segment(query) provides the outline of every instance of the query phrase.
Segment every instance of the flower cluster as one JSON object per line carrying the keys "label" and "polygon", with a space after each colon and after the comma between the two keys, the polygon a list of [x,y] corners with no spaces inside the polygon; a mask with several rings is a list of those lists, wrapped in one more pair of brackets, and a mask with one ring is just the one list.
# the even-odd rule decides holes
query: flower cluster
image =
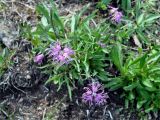
{"label": "flower cluster", "polygon": [[90,84],[89,83],[88,87],[85,87],[84,89],[85,91],[82,96],[82,102],[83,102],[90,105],[90,106],[93,105],[102,105],[107,102],[106,101],[106,100],[108,97],[107,93],[104,93],[104,89],[102,85],[98,82],[94,82]]}
{"label": "flower cluster", "polygon": [[109,6],[110,10],[109,13],[111,17],[111,19],[113,22],[120,23],[123,15],[121,11],[120,13],[118,10],[118,8],[115,8],[111,6]]}
{"label": "flower cluster", "polygon": [[43,54],[39,54],[34,57],[34,62],[38,64],[42,64],[44,57],[44,55]]}
{"label": "flower cluster", "polygon": [[[72,62],[72,60],[71,56],[74,55],[74,51],[69,47],[64,47],[59,43],[61,42],[56,42],[55,44],[50,47],[49,52],[49,57],[51,57],[53,61],[57,63],[66,64],[70,62],[71,60]],[[38,64],[42,64],[44,57],[44,55],[43,54],[39,54],[34,57],[34,62]]]}
{"label": "flower cluster", "polygon": [[58,42],[57,42],[52,46],[51,47],[49,52],[49,56],[52,57],[52,60],[57,63],[67,63],[72,60],[71,56],[75,53],[74,52],[71,48],[67,47],[62,47],[62,45]]}

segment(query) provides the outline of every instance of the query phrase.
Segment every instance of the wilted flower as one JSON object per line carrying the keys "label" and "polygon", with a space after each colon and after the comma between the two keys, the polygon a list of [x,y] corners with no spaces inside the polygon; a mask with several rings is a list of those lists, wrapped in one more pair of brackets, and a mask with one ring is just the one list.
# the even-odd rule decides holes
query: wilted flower
{"label": "wilted flower", "polygon": [[118,10],[118,8],[115,8],[111,6],[109,6],[110,10],[109,12],[111,16],[111,20],[115,22],[120,23],[123,15],[121,11],[120,13]]}
{"label": "wilted flower", "polygon": [[106,101],[106,100],[108,97],[107,93],[104,92],[104,89],[102,85],[98,82],[94,82],[90,84],[89,83],[88,87],[86,87],[84,88],[85,92],[84,94],[83,92],[82,98],[82,102],[83,102],[90,105],[90,106],[93,105],[102,105],[107,102]]}
{"label": "wilted flower", "polygon": [[38,64],[41,64],[43,62],[44,56],[43,54],[39,54],[34,57],[34,62]]}
{"label": "wilted flower", "polygon": [[59,42],[57,42],[52,46],[51,47],[51,48],[49,52],[49,56],[53,58],[52,59],[54,62],[63,63],[61,64],[65,63],[69,63],[67,62],[71,61],[71,57],[74,53],[74,52],[71,48],[67,47],[63,47]]}

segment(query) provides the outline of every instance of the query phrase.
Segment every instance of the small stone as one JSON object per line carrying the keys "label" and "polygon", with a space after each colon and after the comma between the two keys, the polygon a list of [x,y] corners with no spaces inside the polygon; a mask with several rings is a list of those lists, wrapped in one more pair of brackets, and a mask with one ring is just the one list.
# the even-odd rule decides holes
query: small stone
{"label": "small stone", "polygon": [[31,77],[32,76],[28,75],[27,74],[26,79],[31,79]]}
{"label": "small stone", "polygon": [[[17,71],[20,71],[20,68],[17,68]],[[17,64],[17,66],[18,66],[18,65]]]}
{"label": "small stone", "polygon": [[37,110],[40,111],[42,110],[42,107],[38,107]]}
{"label": "small stone", "polygon": [[19,103],[23,102],[23,98],[20,98],[18,102]]}
{"label": "small stone", "polygon": [[13,40],[9,38],[5,37],[3,37],[2,40],[3,43],[6,47],[11,48],[11,46],[13,42]]}
{"label": "small stone", "polygon": [[[15,48],[14,44],[16,40],[16,39],[18,36],[18,31],[17,33],[14,25],[13,27],[13,24],[6,22],[1,22],[0,24],[1,28],[0,35],[0,42],[6,46],[7,48],[11,49]],[[15,32],[12,32],[13,31]]]}

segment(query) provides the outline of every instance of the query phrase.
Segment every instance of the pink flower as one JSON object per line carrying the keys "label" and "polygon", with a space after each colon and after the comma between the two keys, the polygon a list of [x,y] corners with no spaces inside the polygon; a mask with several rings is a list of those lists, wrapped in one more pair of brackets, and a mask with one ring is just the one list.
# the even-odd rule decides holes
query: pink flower
{"label": "pink flower", "polygon": [[34,62],[38,64],[41,64],[43,62],[44,56],[43,54],[38,54],[40,55],[36,55],[34,58]]}
{"label": "pink flower", "polygon": [[51,59],[55,62],[63,64],[67,64],[71,61],[72,61],[71,55],[75,54],[74,53],[74,52],[71,48],[67,47],[62,48],[64,47],[59,43],[61,42],[57,42],[52,46],[51,47],[51,48],[49,52],[49,56],[53,58]]}
{"label": "pink flower", "polygon": [[55,43],[55,44],[51,49],[49,53],[50,58],[51,57],[54,57],[58,55],[59,54],[61,50],[61,46],[59,42]]}
{"label": "pink flower", "polygon": [[108,96],[105,92],[104,94],[104,89],[100,83],[99,82],[95,82],[90,84],[89,83],[88,87],[85,87],[84,89],[85,91],[82,96],[82,102],[83,102],[90,105],[90,106],[93,105],[104,105],[102,104],[106,103],[106,98],[107,100]]}
{"label": "pink flower", "polygon": [[62,62],[61,63],[65,62],[65,57],[62,55],[58,55],[57,58],[58,62]]}
{"label": "pink flower", "polygon": [[55,50],[60,51],[61,49],[61,45],[58,41],[55,46]]}
{"label": "pink flower", "polygon": [[121,21],[122,16],[123,16],[121,12],[116,11],[112,17],[112,20],[118,23],[122,22]]}
{"label": "pink flower", "polygon": [[63,53],[63,55],[65,58],[69,58],[71,56],[67,53]]}
{"label": "pink flower", "polygon": [[67,47],[64,48],[64,53],[67,53],[69,55],[73,55],[74,53],[74,52],[71,48]]}
{"label": "pink flower", "polygon": [[118,10],[118,8],[115,8],[111,6],[109,6],[110,10],[109,10],[111,18],[112,21],[118,23],[120,23],[123,15],[121,11],[120,13]]}
{"label": "pink flower", "polygon": [[96,94],[95,97],[95,104],[100,105],[104,104],[105,102],[106,104],[106,95],[103,93],[98,93],[100,94]]}

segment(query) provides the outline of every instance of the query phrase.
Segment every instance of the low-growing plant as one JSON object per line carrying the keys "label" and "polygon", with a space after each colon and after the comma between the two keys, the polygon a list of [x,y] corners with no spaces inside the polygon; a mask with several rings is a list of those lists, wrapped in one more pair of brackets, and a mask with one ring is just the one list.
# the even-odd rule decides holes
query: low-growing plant
{"label": "low-growing plant", "polygon": [[97,76],[102,79],[106,79],[106,73],[104,69],[106,65],[105,62],[106,59],[105,54],[107,52],[107,46],[104,45],[107,43],[107,32],[108,24],[100,21],[98,25],[93,19],[95,16],[95,11],[91,15],[85,16],[85,14],[89,5],[83,8],[80,12],[70,16],[59,16],[56,8],[53,2],[50,8],[44,4],[38,5],[37,10],[41,15],[41,22],[37,26],[35,30],[29,32],[30,39],[34,46],[33,52],[36,56],[34,60],[39,64],[41,64],[43,60],[41,59],[42,54],[47,58],[47,62],[40,67],[45,70],[43,71],[50,75],[49,79],[46,83],[52,82],[59,85],[59,90],[64,83],[67,86],[70,98],[71,98],[71,92],[74,87],[76,82],[83,84],[83,81],[91,77]]}
{"label": "low-growing plant", "polygon": [[[132,2],[132,5],[130,0],[127,1],[130,1],[128,6],[130,6],[126,13],[124,13],[124,17],[125,16],[123,20],[125,24],[125,25],[116,30],[118,32],[114,33],[116,34],[118,39],[126,39],[130,40],[133,39],[135,44],[138,42],[142,45],[150,45],[151,43],[149,36],[151,36],[151,34],[154,39],[154,35],[152,35],[154,33],[151,33],[152,29],[152,27],[157,20],[159,17],[160,19],[160,13],[156,12],[155,12],[148,10],[149,8],[152,9],[154,8],[154,4],[156,3],[156,0],[152,0],[144,1],[138,0],[133,4]],[[125,6],[127,5],[127,2],[126,1],[126,5],[122,5]],[[135,37],[136,35],[136,39],[134,39]],[[125,8],[126,7],[121,7],[124,8]],[[122,10],[126,11],[124,9]]]}
{"label": "low-growing plant", "polygon": [[11,66],[11,55],[12,55],[9,51],[8,49],[3,49],[1,53],[0,51],[0,79],[1,77],[5,71],[6,71],[9,66],[10,64]]}
{"label": "low-growing plant", "polygon": [[160,63],[160,52],[159,48],[155,48],[146,52],[143,53],[142,51],[136,54],[131,54],[125,59],[127,60],[122,59],[125,57],[122,51],[121,45],[117,43],[113,47],[110,54],[111,54],[111,59],[114,64],[120,73],[119,75],[113,78],[108,79],[108,83],[105,85],[112,90],[123,89],[123,95],[121,96],[125,97],[126,102],[126,106],[128,106],[129,100],[131,104],[136,102],[137,109],[145,108],[145,112],[155,111],[159,109],[160,107],[159,98],[160,100],[160,67],[159,69]]}
{"label": "low-growing plant", "polygon": [[[112,27],[111,28],[114,38],[119,40],[125,44],[128,44],[128,41],[132,41],[133,39],[133,43],[140,47],[152,44],[156,41],[150,41],[154,39],[154,40],[158,39],[155,37],[155,30],[153,30],[153,26],[160,17],[160,12],[156,11],[155,10],[156,0],[146,0],[148,1],[137,0],[133,2],[130,0],[122,0],[115,2],[116,1],[104,0],[100,0],[102,1],[98,2],[98,5],[106,10],[107,18],[108,19],[114,23],[118,24],[121,20],[122,21],[120,25]],[[125,41],[122,40],[126,39],[125,40]],[[122,18],[123,15],[123,20]]]}

